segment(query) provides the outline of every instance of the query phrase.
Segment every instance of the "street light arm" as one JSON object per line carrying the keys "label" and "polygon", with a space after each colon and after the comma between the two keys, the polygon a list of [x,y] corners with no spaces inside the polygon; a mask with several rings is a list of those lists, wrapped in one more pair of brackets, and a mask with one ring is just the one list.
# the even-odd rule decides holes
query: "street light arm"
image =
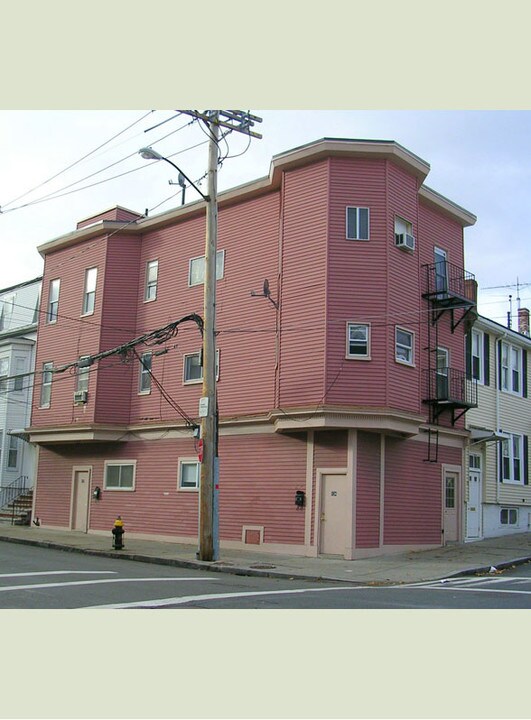
{"label": "street light arm", "polygon": [[143,148],[138,151],[140,155],[146,159],[163,160],[168,163],[178,171],[184,178],[202,197],[206,202],[210,202],[210,197],[202,192],[193,181],[191,181],[181,169],[177,165],[167,158],[161,155],[157,152],[149,148]]}

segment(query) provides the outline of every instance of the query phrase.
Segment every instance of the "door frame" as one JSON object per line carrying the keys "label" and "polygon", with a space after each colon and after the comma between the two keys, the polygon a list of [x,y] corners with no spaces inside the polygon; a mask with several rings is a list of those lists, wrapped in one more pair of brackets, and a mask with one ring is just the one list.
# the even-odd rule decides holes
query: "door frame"
{"label": "door frame", "polygon": [[[441,530],[445,530],[444,520],[445,516],[445,482],[447,473],[457,474],[455,498],[456,518],[456,533],[457,535],[456,542],[462,542],[463,534],[463,494],[462,471],[462,467],[457,465],[442,464],[441,469]],[[444,532],[441,532],[441,541],[442,546],[446,545],[446,540]]]}
{"label": "door frame", "polygon": [[88,491],[87,514],[87,533],[90,526],[91,502],[90,504],[91,495],[90,490],[92,482],[93,465],[74,465],[72,468],[71,484],[70,513],[69,527],[72,531],[75,517],[75,509],[74,502],[76,498],[75,488],[76,489],[75,483],[76,473],[81,471],[87,471],[89,474]]}
{"label": "door frame", "polygon": [[[348,469],[344,467],[334,468],[322,468],[316,469],[316,491],[314,513],[314,523],[317,556],[321,554],[321,544],[322,540],[321,533],[321,516],[323,503],[322,502],[322,495],[323,483],[322,479],[324,475],[344,475],[348,494],[348,487],[347,483],[348,475]],[[345,529],[346,531],[346,547],[348,543],[348,522]]]}

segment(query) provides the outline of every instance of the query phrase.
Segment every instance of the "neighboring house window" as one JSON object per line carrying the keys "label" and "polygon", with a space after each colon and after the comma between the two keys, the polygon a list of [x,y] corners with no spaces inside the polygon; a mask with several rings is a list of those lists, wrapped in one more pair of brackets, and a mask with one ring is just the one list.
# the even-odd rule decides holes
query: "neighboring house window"
{"label": "neighboring house window", "polygon": [[[187,384],[200,383],[203,379],[202,352],[184,355],[184,383]],[[216,352],[216,380],[219,379],[219,348]]]}
{"label": "neighboring house window", "polygon": [[473,330],[472,333],[471,362],[472,378],[481,383],[483,382],[483,350],[482,333],[478,331]]}
{"label": "neighboring house window", "polygon": [[18,464],[18,459],[19,441],[17,437],[11,435],[9,438],[6,467],[9,469],[16,469]]}
{"label": "neighboring house window", "polygon": [[0,332],[8,328],[10,319],[12,315],[15,299],[15,295],[11,295],[9,296],[4,296],[0,302]]}
{"label": "neighboring house window", "polygon": [[506,342],[501,342],[501,349],[500,371],[501,381],[501,389],[505,391],[517,394],[522,394],[522,353],[521,349]]}
{"label": "neighboring house window", "polygon": [[2,454],[3,444],[3,430],[0,430],[0,467],[1,465]]}
{"label": "neighboring house window", "polygon": [[193,460],[179,460],[178,481],[178,488],[181,490],[196,490],[199,488],[200,472],[200,462]]}
{"label": "neighboring house window", "polygon": [[158,270],[158,260],[152,260],[147,263],[146,271],[145,294],[145,301],[155,300],[157,296]]}
{"label": "neighboring house window", "polygon": [[9,362],[8,358],[0,358],[0,391],[3,395],[7,390],[8,380],[7,380],[9,373]]}
{"label": "neighboring house window", "polygon": [[50,281],[47,313],[46,317],[49,324],[57,322],[58,313],[58,309],[60,290],[60,279],[56,279],[51,281]]}
{"label": "neighboring house window", "polygon": [[53,369],[53,362],[45,362],[42,367],[40,408],[45,408],[49,407],[51,403],[51,397]]}
{"label": "neighboring house window", "polygon": [[[76,390],[88,392],[90,367],[89,365],[85,366],[77,366],[77,375]],[[85,360],[90,356],[81,356],[79,359],[79,363]]]}
{"label": "neighboring house window", "polygon": [[515,483],[519,484],[526,483],[526,479],[524,476],[524,447],[523,436],[516,434],[512,434],[501,442],[500,453],[500,478],[502,482]]}
{"label": "neighboring house window", "polygon": [[104,486],[106,490],[134,490],[136,461],[105,461],[105,471]]}
{"label": "neighboring house window", "polygon": [[[192,258],[189,263],[189,276],[188,283],[190,287],[204,283],[205,269],[205,256]],[[216,253],[216,280],[222,279],[224,275],[224,261],[225,251],[221,250]]]}
{"label": "neighboring house window", "polygon": [[518,509],[512,508],[502,508],[500,511],[500,523],[503,525],[518,525]]}
{"label": "neighboring house window", "polygon": [[83,306],[82,315],[89,315],[94,313],[95,305],[95,300],[97,277],[97,268],[91,268],[86,270],[85,275],[85,281],[83,301]]}
{"label": "neighboring house window", "polygon": [[414,359],[414,334],[411,332],[397,327],[395,330],[395,358],[397,362],[410,365],[413,365]]}
{"label": "neighboring house window", "polygon": [[26,368],[26,359],[18,356],[15,360],[15,375],[13,387],[14,391],[19,392],[23,391],[24,385],[24,375]]}
{"label": "neighboring house window", "polygon": [[152,357],[152,352],[146,352],[141,355],[140,362],[139,393],[145,393],[147,394],[151,392],[151,379]]}
{"label": "neighboring house window", "polygon": [[370,354],[369,339],[370,339],[369,324],[347,323],[347,358],[369,358]]}
{"label": "neighboring house window", "polygon": [[369,208],[363,207],[346,207],[346,238],[350,240],[369,240]]}

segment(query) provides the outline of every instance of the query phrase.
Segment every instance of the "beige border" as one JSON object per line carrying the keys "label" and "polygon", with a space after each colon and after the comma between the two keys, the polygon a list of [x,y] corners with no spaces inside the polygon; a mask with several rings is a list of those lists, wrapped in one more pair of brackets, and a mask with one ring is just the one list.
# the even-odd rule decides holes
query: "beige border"
{"label": "beige border", "polygon": [[68,530],[73,531],[74,500],[75,472],[88,471],[89,473],[88,502],[87,513],[87,530],[85,531],[87,534],[90,528],[91,510],[91,491],[93,467],[92,465],[74,465],[72,468],[70,498],[70,513]]}
{"label": "beige border", "polygon": [[[258,547],[263,544],[264,540],[264,526],[252,525],[242,525],[242,537],[241,544],[246,548],[252,547],[253,548]],[[259,531],[260,536],[260,540],[258,545],[253,544],[245,542],[245,534],[247,530],[254,530]]]}
{"label": "beige border", "polygon": [[315,549],[317,557],[321,551],[320,547],[321,537],[321,524],[320,520],[322,509],[322,479],[323,475],[333,474],[336,475],[346,475],[348,484],[348,468],[335,467],[337,468],[316,468],[316,483],[315,506],[314,516],[315,528]]}
{"label": "beige border", "polygon": [[309,430],[307,434],[306,453],[306,494],[305,517],[304,541],[308,556],[314,556],[315,542],[313,547],[311,543],[313,487],[314,455],[314,430]]}

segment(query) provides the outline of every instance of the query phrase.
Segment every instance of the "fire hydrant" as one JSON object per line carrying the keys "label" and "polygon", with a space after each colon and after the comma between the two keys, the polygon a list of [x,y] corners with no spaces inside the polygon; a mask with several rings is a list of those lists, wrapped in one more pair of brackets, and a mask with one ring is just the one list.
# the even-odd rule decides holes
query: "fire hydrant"
{"label": "fire hydrant", "polygon": [[120,515],[116,520],[112,529],[112,533],[114,538],[113,543],[113,549],[123,549],[123,535],[125,531],[123,525],[124,525]]}

